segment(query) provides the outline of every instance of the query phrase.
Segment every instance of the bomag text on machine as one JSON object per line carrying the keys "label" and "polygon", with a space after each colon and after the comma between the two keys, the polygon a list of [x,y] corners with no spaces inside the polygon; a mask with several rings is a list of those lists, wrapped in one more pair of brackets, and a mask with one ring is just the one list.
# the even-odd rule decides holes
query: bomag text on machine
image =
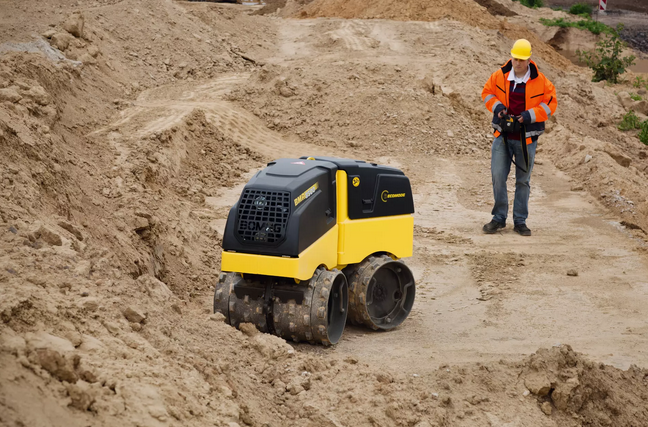
{"label": "bomag text on machine", "polygon": [[391,329],[401,324],[410,313],[415,297],[415,283],[412,272],[400,258],[412,256],[414,204],[409,180],[400,169],[360,161],[325,157],[303,157],[299,159],[280,159],[270,163],[246,184],[238,202],[231,208],[224,232],[221,274],[214,294],[214,311],[223,313],[228,323],[234,326],[247,322],[255,324],[258,329],[288,339],[330,345],[339,341],[347,321],[374,329]]}

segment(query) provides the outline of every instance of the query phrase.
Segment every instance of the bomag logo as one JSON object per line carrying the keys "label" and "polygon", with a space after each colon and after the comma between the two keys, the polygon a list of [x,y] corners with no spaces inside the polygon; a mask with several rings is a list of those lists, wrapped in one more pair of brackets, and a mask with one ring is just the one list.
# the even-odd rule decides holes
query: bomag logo
{"label": "bomag logo", "polygon": [[241,221],[239,227],[240,231],[250,230],[251,231],[261,231],[279,233],[281,232],[281,224],[274,224],[266,222],[258,221]]}
{"label": "bomag logo", "polygon": [[318,183],[315,183],[300,195],[296,198],[294,200],[294,205],[296,206],[302,202],[307,199],[315,193],[319,187]]}
{"label": "bomag logo", "polygon": [[384,203],[391,199],[402,198],[403,198],[407,195],[404,193],[391,193],[391,194],[386,190],[384,190],[381,194],[381,199]]}

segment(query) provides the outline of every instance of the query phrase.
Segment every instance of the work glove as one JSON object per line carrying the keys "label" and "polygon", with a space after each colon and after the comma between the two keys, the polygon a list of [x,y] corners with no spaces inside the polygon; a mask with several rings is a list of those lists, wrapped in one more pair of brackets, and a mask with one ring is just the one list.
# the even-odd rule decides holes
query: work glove
{"label": "work glove", "polygon": [[523,118],[523,122],[522,123],[526,124],[530,124],[531,122],[531,116],[528,110],[525,111],[521,113],[521,117]]}
{"label": "work glove", "polygon": [[505,106],[502,104],[498,104],[495,108],[493,112],[493,123],[499,124],[501,120],[501,115],[506,114],[507,110]]}

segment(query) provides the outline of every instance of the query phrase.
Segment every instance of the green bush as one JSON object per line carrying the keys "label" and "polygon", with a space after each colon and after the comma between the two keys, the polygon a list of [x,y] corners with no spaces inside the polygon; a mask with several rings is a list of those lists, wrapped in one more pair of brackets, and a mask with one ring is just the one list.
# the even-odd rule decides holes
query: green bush
{"label": "green bush", "polygon": [[642,97],[641,96],[637,94],[631,93],[630,95],[631,99],[633,99],[635,101],[641,101],[642,99]]}
{"label": "green bush", "polygon": [[552,19],[544,18],[540,18],[541,23],[546,26],[557,26],[563,28],[568,27],[572,27],[584,30],[588,30],[594,34],[598,35],[602,33],[613,34],[615,30],[611,27],[604,24],[600,22],[589,19],[582,20],[578,21],[568,21],[563,18]]}
{"label": "green bush", "polygon": [[641,125],[641,130],[639,134],[638,135],[639,140],[646,145],[648,145],[648,120],[645,120]]}
{"label": "green bush", "polygon": [[579,3],[572,5],[569,9],[569,13],[575,15],[584,15],[591,16],[593,9],[594,8],[590,5],[585,3]]}
{"label": "green bush", "polygon": [[514,1],[518,1],[523,5],[530,8],[534,8],[543,7],[544,5],[543,0],[512,0]]}
{"label": "green bush", "polygon": [[625,73],[626,69],[634,64],[635,55],[621,57],[621,51],[627,45],[619,38],[619,34],[623,28],[623,24],[618,24],[616,29],[612,34],[607,34],[605,38],[597,42],[595,51],[576,51],[581,61],[586,63],[594,72],[592,81],[596,82],[605,80],[611,83],[617,83],[620,74]]}
{"label": "green bush", "polygon": [[618,129],[622,131],[627,131],[636,129],[640,129],[641,123],[639,119],[636,115],[632,109],[628,113],[623,116],[622,121],[618,124]]}

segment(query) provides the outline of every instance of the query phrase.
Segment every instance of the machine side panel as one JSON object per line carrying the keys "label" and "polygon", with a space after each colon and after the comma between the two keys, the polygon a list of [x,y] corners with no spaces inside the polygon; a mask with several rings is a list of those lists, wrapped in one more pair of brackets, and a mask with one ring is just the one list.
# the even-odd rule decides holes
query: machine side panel
{"label": "machine side panel", "polygon": [[221,270],[228,272],[236,272],[244,274],[255,274],[293,278],[304,280],[310,279],[315,271],[321,265],[325,265],[329,270],[337,266],[338,229],[337,223],[325,234],[306,249],[296,258],[252,254],[222,251]]}
{"label": "machine side panel", "polygon": [[[393,167],[349,159],[340,159],[328,157],[315,157],[319,161],[333,163],[337,165],[339,171],[344,171],[347,182],[347,206],[346,213],[350,219],[360,219],[409,214],[414,213],[414,205],[410,182],[403,171]],[[338,197],[338,204],[342,199]]]}
{"label": "machine side panel", "polygon": [[342,170],[338,170],[336,175],[337,189],[337,214],[339,231],[338,248],[338,265],[341,266],[358,263],[371,254],[379,252],[390,253],[398,258],[411,257],[413,250],[413,215],[409,214],[362,219],[350,219],[348,212],[349,207],[348,202],[349,198],[348,194],[349,184],[347,173]]}
{"label": "machine side panel", "polygon": [[413,233],[414,219],[412,214],[403,215],[353,220],[348,219],[338,224],[341,237],[338,242],[338,265],[346,265],[358,263],[371,254],[379,252],[389,253],[398,258],[412,257],[413,249]]}

